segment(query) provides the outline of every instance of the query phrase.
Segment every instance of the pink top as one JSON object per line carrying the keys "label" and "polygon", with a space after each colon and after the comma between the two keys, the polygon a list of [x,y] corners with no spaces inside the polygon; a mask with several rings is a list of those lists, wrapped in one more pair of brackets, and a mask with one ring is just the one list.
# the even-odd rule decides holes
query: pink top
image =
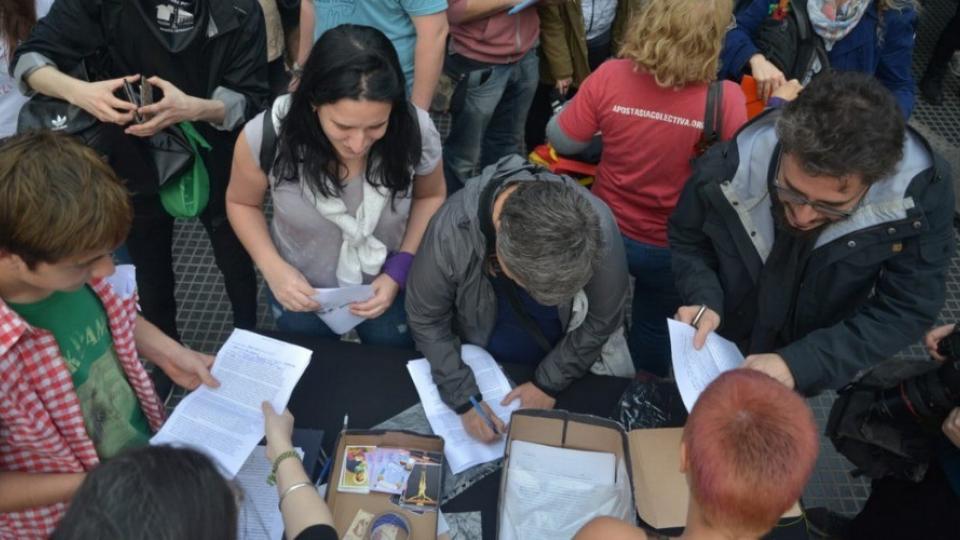
{"label": "pink top", "polygon": [[507,8],[486,17],[463,22],[467,0],[448,0],[447,15],[450,27],[451,50],[470,59],[485,63],[502,64],[514,63],[524,56],[536,43],[539,37],[539,18],[535,6],[525,9],[514,15],[509,15]]}

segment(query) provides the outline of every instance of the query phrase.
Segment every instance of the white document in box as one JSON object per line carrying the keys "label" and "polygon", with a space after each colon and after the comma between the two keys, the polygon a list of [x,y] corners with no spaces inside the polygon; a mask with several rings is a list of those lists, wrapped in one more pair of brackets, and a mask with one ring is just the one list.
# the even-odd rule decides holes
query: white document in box
{"label": "white document in box", "polygon": [[366,319],[350,312],[350,303],[367,301],[374,296],[372,285],[360,285],[337,288],[317,288],[312,299],[321,304],[321,309],[315,312],[318,317],[334,332],[338,334],[344,334]]}
{"label": "white document in box", "polygon": [[220,388],[199,387],[184,398],[160,430],[150,441],[155,445],[164,444],[193,447],[205,453],[215,460],[229,479],[234,477],[264,434],[263,418],[261,403],[268,400],[277,412],[285,409],[292,392],[307,366],[312,353],[308,349],[243,330],[235,330],[217,354],[211,373],[221,384]]}
{"label": "white document in box", "polygon": [[[444,439],[444,454],[452,472],[456,474],[471,467],[503,457],[505,441],[503,437],[492,443],[483,443],[472,438],[464,429],[459,416],[442,401],[437,387],[432,378],[429,362],[424,358],[408,362],[407,367],[421,400],[424,410],[433,432]],[[481,348],[473,345],[462,345],[461,358],[472,370],[485,402],[491,409],[505,424],[509,424],[510,414],[520,406],[519,398],[505,406],[500,405],[501,401],[511,389],[509,382],[501,369],[487,352]]]}
{"label": "white document in box", "polygon": [[560,448],[517,440],[512,440],[501,511],[499,540],[551,540],[559,538],[570,538],[593,517],[604,515],[619,517],[629,516],[634,512],[627,475],[622,464],[618,466],[616,456],[611,453]]}
{"label": "white document in box", "polygon": [[708,334],[705,344],[699,351],[694,348],[693,340],[696,330],[693,326],[671,319],[667,319],[675,379],[685,406],[689,412],[704,389],[723,372],[739,367],[744,362],[744,357],[735,344],[713,332]]}

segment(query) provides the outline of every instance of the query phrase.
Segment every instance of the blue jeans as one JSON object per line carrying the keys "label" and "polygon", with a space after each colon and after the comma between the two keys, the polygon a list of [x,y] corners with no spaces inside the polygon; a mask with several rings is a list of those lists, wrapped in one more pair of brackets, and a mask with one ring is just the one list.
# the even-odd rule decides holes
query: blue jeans
{"label": "blue jeans", "polygon": [[456,93],[464,92],[463,100],[452,107],[451,129],[443,149],[444,161],[462,182],[473,176],[478,169],[495,162],[506,155],[522,152],[525,123],[539,80],[538,59],[535,48],[529,51],[517,62],[510,64],[483,64],[457,54],[448,55],[443,70],[455,78],[462,76]]}
{"label": "blue jeans", "polygon": [[623,236],[624,247],[630,274],[636,279],[632,304],[632,320],[627,338],[630,351],[635,367],[662,377],[668,376],[671,364],[671,354],[666,319],[674,315],[681,302],[679,295],[676,290],[671,268],[671,257],[669,249],[642,243]]}
{"label": "blue jeans", "polygon": [[[356,329],[361,341],[366,344],[379,345],[410,349],[414,348],[414,343],[407,324],[404,302],[404,292],[400,291],[389,308],[380,316],[374,319],[368,319],[358,325]],[[297,333],[339,340],[339,335],[335,333],[313,312],[299,312],[289,311],[282,307],[270,291],[267,287],[267,299],[278,329],[285,332]]]}

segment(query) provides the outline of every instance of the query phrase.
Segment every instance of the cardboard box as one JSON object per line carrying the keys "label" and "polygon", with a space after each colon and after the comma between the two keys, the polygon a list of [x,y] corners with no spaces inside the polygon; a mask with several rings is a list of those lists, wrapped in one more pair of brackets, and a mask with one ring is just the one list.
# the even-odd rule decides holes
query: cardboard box
{"label": "cardboard box", "polygon": [[[512,414],[507,440],[500,491],[502,501],[508,475],[511,441],[518,440],[564,448],[612,453],[625,464],[631,483],[634,502],[638,515],[648,525],[656,529],[676,528],[685,526],[689,499],[689,492],[685,477],[679,470],[679,450],[683,428],[639,429],[626,433],[620,424],[609,419],[554,410],[518,410]],[[796,504],[783,516],[789,518],[801,516],[800,505]],[[498,533],[500,525],[500,509],[498,508]]]}
{"label": "cardboard box", "polygon": [[[443,439],[433,435],[424,435],[407,431],[385,430],[344,430],[338,438],[333,465],[330,471],[328,488],[326,492],[326,501],[333,515],[335,529],[342,535],[347,530],[358,511],[362,509],[376,516],[384,512],[400,513],[408,519],[412,530],[410,540],[437,540],[438,511],[429,511],[419,514],[400,507],[391,502],[389,493],[371,492],[367,494],[343,492],[337,490],[345,456],[345,447],[358,445],[390,447],[437,452],[442,455],[444,447]],[[444,465],[441,461],[441,485],[442,487]],[[437,509],[443,502],[441,496]]]}

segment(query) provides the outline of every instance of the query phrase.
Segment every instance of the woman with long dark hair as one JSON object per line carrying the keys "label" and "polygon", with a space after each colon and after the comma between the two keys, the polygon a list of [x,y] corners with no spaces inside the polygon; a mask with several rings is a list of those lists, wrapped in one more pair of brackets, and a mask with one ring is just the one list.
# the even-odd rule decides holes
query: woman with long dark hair
{"label": "woman with long dark hair", "polygon": [[[374,297],[351,305],[354,314],[368,319],[356,328],[363,342],[412,347],[402,300],[407,271],[429,221],[445,198],[439,134],[426,112],[408,103],[397,54],[382,32],[365,26],[343,25],[327,31],[314,46],[305,65],[300,85],[292,94],[278,98],[271,109],[250,121],[237,142],[227,200],[228,217],[236,233],[265,277],[277,325],[285,331],[336,336],[314,313],[322,308],[313,298],[314,289],[371,284]],[[273,219],[268,227],[263,208],[264,197],[269,188],[273,202]],[[275,131],[264,128],[265,114],[270,114]],[[274,151],[263,143],[276,134]]]}
{"label": "woman with long dark hair", "polygon": [[36,21],[46,15],[54,0],[3,0],[0,4],[0,138],[15,134],[19,110],[28,99],[20,93],[15,82],[9,75],[9,63],[18,44],[28,36]]}

